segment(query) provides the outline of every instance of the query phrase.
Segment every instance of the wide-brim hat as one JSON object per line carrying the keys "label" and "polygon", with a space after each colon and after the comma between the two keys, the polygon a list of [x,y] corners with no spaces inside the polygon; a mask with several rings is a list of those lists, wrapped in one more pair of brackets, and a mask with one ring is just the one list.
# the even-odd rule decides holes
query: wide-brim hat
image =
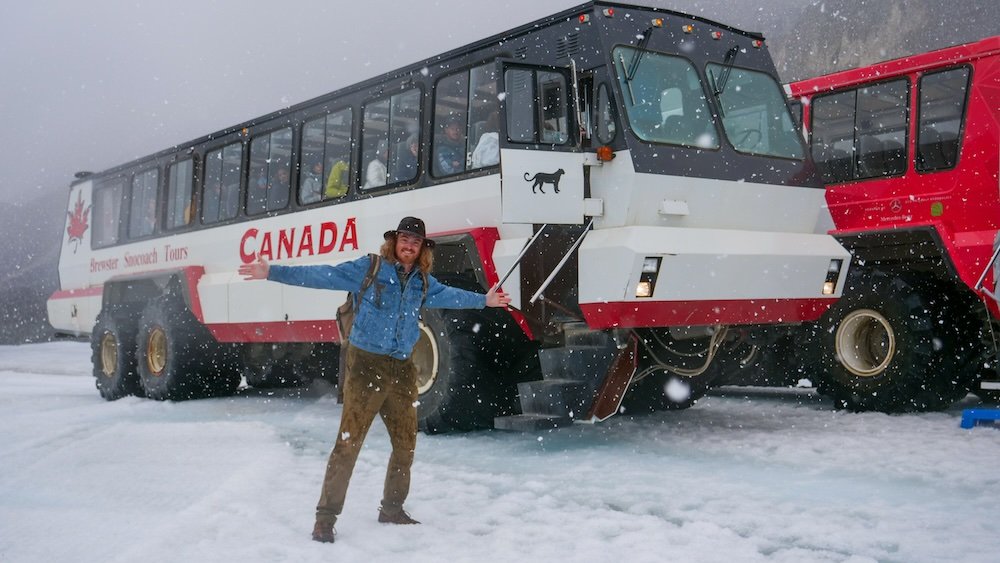
{"label": "wide-brim hat", "polygon": [[384,232],[384,238],[388,239],[398,233],[405,233],[421,237],[424,240],[423,245],[428,248],[432,248],[436,245],[435,241],[426,237],[426,231],[424,221],[418,218],[409,216],[403,218],[396,229]]}

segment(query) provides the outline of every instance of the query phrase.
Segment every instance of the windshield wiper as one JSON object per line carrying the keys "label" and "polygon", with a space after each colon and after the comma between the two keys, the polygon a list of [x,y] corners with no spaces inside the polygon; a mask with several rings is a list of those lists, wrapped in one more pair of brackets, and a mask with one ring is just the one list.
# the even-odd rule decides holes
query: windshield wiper
{"label": "windshield wiper", "polygon": [[709,74],[711,81],[710,85],[721,116],[724,117],[724,109],[720,97],[725,89],[737,56],[739,52],[739,47],[735,45],[726,52],[723,61],[723,68],[718,79],[711,71]]}
{"label": "windshield wiper", "polygon": [[652,26],[644,31],[634,53],[625,77],[627,83],[633,79],[646,48],[651,37],[652,29]]}
{"label": "windshield wiper", "polygon": [[624,78],[624,83],[628,90],[632,105],[634,106],[636,102],[634,93],[631,83],[637,70],[649,41],[653,28],[651,27],[642,33],[642,36],[634,52],[630,61],[627,65],[620,51],[619,52],[619,60],[625,73]]}

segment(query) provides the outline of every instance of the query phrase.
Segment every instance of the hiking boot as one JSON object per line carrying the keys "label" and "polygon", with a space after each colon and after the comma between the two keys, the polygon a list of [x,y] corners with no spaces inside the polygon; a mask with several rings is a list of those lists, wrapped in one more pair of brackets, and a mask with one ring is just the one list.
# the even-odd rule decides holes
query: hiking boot
{"label": "hiking boot", "polygon": [[397,513],[390,514],[380,509],[378,519],[379,523],[402,524],[406,525],[413,524],[419,524],[420,522],[410,517],[405,511],[401,510]]}
{"label": "hiking boot", "polygon": [[312,540],[314,541],[326,543],[334,543],[336,534],[333,525],[317,521],[314,526],[312,534]]}

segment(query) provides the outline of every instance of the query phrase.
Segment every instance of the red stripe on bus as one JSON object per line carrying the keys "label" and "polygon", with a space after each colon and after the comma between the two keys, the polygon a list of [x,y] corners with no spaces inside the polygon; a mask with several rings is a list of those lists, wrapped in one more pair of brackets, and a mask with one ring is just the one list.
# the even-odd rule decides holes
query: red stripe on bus
{"label": "red stripe on bus", "polygon": [[84,288],[80,289],[62,290],[55,291],[49,298],[49,300],[65,299],[85,297],[102,296],[103,294],[103,286],[95,286],[97,287]]}
{"label": "red stripe on bus", "polygon": [[203,310],[200,301],[200,295],[198,289],[198,283],[205,272],[204,266],[191,266],[182,268],[186,279],[186,286],[190,301],[190,308],[192,313],[199,322],[204,323]]}
{"label": "red stripe on bus", "polygon": [[335,320],[311,320],[313,321],[265,322],[214,324],[206,325],[216,339],[221,342],[245,343],[246,342],[338,342],[342,340]]}
{"label": "red stripe on bus", "polygon": [[579,304],[589,326],[594,329],[678,326],[699,326],[719,324],[735,325],[785,323],[816,320],[834,303],[835,299],[758,299],[754,300],[668,301],[643,301]]}

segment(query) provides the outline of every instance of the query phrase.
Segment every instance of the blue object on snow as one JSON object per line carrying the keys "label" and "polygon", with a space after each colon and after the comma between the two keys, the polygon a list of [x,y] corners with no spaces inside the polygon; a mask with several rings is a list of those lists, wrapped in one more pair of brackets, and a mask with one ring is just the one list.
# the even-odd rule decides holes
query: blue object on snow
{"label": "blue object on snow", "polygon": [[964,410],[962,415],[961,428],[970,429],[974,427],[978,422],[985,421],[993,421],[1000,420],[1000,409],[990,409],[974,408]]}

